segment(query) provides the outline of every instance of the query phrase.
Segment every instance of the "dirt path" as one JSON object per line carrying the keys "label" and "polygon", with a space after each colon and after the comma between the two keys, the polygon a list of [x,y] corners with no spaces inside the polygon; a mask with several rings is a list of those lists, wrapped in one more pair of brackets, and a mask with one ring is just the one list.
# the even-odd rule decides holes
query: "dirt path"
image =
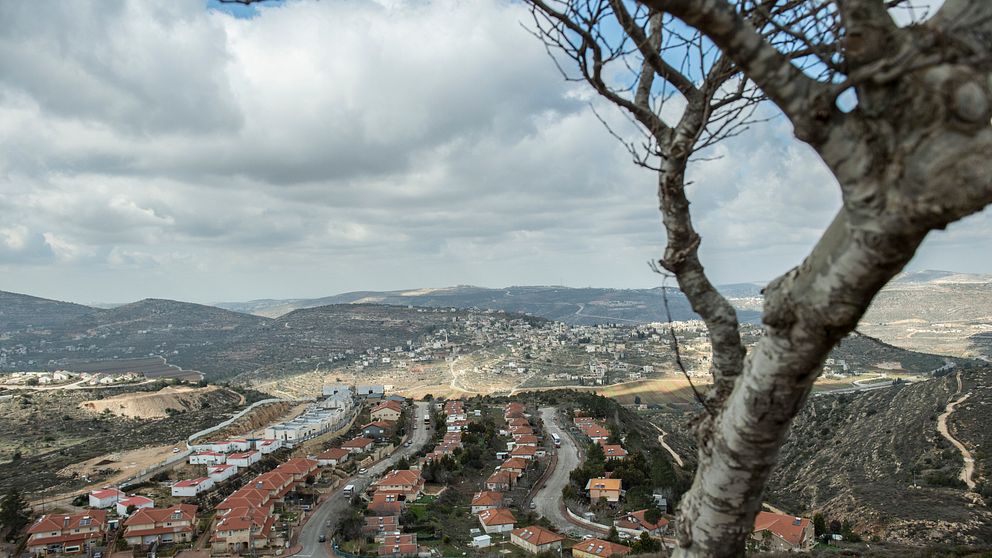
{"label": "dirt path", "polygon": [[660,433],[658,437],[658,441],[662,446],[666,450],[667,450],[680,467],[684,467],[684,463],[682,459],[679,454],[664,441],[664,438],[667,434],[661,427],[653,423],[651,423]]}
{"label": "dirt path", "polygon": [[[968,399],[971,394],[969,393],[948,403],[944,412],[938,418],[938,422],[937,427],[939,432],[958,449],[962,456],[964,461],[964,465],[959,477],[967,486],[969,490],[974,490],[976,485],[973,479],[974,469],[974,459],[970,451],[958,440],[950,433],[947,425],[948,419],[958,405]],[[957,397],[961,392],[963,388],[960,371],[956,373],[957,389],[952,397]]]}

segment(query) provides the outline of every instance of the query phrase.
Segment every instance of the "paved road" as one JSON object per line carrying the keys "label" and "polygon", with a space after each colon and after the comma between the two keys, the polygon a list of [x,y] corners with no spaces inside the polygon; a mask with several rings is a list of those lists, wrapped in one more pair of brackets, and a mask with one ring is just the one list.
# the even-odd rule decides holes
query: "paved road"
{"label": "paved road", "polygon": [[540,409],[541,417],[546,431],[550,434],[558,434],[561,439],[561,446],[557,451],[557,463],[555,468],[548,478],[544,486],[535,494],[533,501],[536,506],[535,511],[547,519],[558,529],[563,532],[575,532],[599,537],[599,533],[585,529],[569,521],[561,510],[562,489],[568,484],[570,472],[579,465],[579,456],[578,449],[570,435],[564,431],[559,423],[556,408],[552,407],[545,407]]}
{"label": "paved road", "polygon": [[[344,495],[343,490],[337,490],[319,506],[300,532],[299,543],[304,548],[295,555],[299,558],[329,558],[331,554],[327,544],[318,542],[321,534],[325,534],[329,541],[343,512],[351,505],[349,499]],[[423,417],[429,414],[429,402],[416,402],[415,407],[414,423],[416,427],[412,435],[410,447],[401,447],[389,457],[371,467],[367,473],[348,480],[344,484],[353,484],[359,493],[365,490],[375,477],[379,476],[403,457],[408,457],[414,454],[430,440],[431,429],[424,426]]]}

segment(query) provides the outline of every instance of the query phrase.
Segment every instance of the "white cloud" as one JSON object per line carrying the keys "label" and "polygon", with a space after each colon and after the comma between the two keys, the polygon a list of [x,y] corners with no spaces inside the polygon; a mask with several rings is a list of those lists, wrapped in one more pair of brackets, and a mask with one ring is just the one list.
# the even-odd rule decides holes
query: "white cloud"
{"label": "white cloud", "polygon": [[[648,286],[657,283],[644,262],[661,254],[663,240],[653,175],[632,165],[629,153],[605,131],[588,106],[590,102],[621,131],[626,120],[583,87],[563,81],[537,40],[520,27],[530,19],[522,5],[499,0],[459,1],[295,2],[260,8],[258,16],[245,20],[205,9],[202,1],[94,0],[52,4],[41,19],[28,3],[0,3],[0,210],[5,218],[0,234],[0,264],[6,288],[85,301],[164,296],[204,301],[272,296],[325,295],[335,291],[465,283],[486,284],[563,283],[577,285]],[[778,121],[716,148],[722,159],[693,167],[691,192],[707,265],[719,282],[767,278],[800,261],[840,203],[832,180],[809,150],[794,143],[786,126]],[[968,231],[989,226],[987,217],[951,230],[966,252],[972,246]]]}

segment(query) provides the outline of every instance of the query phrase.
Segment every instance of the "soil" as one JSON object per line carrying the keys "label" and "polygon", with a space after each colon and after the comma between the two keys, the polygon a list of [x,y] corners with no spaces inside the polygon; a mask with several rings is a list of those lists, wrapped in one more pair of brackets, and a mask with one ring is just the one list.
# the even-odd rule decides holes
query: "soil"
{"label": "soil", "polygon": [[209,386],[202,388],[193,388],[182,386],[170,386],[156,392],[138,393],[127,393],[102,399],[85,401],[80,404],[80,408],[97,414],[107,411],[118,416],[141,419],[153,419],[164,418],[176,413],[202,408],[205,396],[220,389],[216,386]]}

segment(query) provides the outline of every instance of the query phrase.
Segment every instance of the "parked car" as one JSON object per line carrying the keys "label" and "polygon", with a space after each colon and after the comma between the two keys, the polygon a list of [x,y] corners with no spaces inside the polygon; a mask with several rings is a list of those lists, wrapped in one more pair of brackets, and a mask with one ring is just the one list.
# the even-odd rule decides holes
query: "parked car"
{"label": "parked car", "polygon": [[326,536],[325,534],[321,534],[318,539],[318,542],[322,543],[326,542]]}
{"label": "parked car", "polygon": [[365,467],[358,469],[358,474],[361,475],[363,475],[367,473],[368,472],[367,468],[363,468]]}

